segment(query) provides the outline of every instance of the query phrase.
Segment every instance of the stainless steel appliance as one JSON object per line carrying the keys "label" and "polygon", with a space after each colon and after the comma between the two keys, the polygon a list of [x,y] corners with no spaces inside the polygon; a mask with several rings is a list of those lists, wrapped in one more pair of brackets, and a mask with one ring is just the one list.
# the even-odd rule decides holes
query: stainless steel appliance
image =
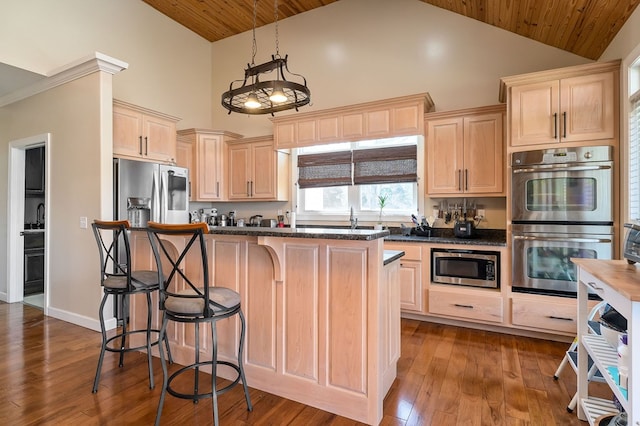
{"label": "stainless steel appliance", "polygon": [[432,282],[441,284],[460,285],[491,288],[499,288],[500,252],[457,249],[437,249],[435,248],[431,250],[431,260]]}
{"label": "stainless steel appliance", "polygon": [[628,263],[633,264],[640,262],[640,223],[636,222],[629,223],[625,223],[623,227],[627,228],[624,243],[623,256],[627,261]]}
{"label": "stainless steel appliance", "polygon": [[512,153],[512,217],[512,291],[526,292],[573,297],[577,295],[577,270],[570,258],[587,258],[612,259],[614,250],[613,213],[613,155],[611,146],[596,146],[592,147],[568,147]]}
{"label": "stainless steel appliance", "polygon": [[512,248],[513,252],[512,271],[512,290],[518,292],[530,292],[554,295],[575,297],[577,293],[577,268],[569,259],[574,258],[611,259],[613,252],[613,227],[605,225],[596,226],[592,225],[571,224],[567,225],[539,224],[517,224],[512,226]]}
{"label": "stainless steel appliance", "polygon": [[[130,219],[130,215],[140,219],[137,223],[142,226],[146,220],[164,223],[189,223],[189,180],[188,169],[179,167],[140,161],[120,159],[114,159],[114,217],[118,220]],[[148,207],[149,211],[145,211]]]}
{"label": "stainless steel appliance", "polygon": [[512,153],[512,222],[563,222],[567,223],[586,222],[608,223],[613,221],[613,168],[612,147],[608,146],[559,148]]}

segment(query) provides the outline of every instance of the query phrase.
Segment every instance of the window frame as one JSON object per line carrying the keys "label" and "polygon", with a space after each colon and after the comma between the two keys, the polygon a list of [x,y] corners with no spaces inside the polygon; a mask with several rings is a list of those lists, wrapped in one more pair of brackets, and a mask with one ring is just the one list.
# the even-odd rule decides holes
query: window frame
{"label": "window frame", "polygon": [[[301,197],[300,190],[297,183],[298,175],[297,158],[299,154],[298,149],[291,149],[291,162],[292,208],[296,213],[297,219],[309,222],[333,222],[337,223],[344,222],[349,223],[350,215],[350,210],[334,212],[307,212],[300,209]],[[417,205],[415,211],[384,213],[383,216],[385,224],[394,223],[405,223],[409,221],[411,214],[422,215],[425,198],[424,190],[422,188],[422,176],[424,176],[424,135],[413,135],[416,139],[417,157],[417,181],[414,187]],[[349,204],[353,206],[355,216],[358,220],[359,225],[369,226],[378,222],[379,212],[366,210],[360,211],[358,205],[354,200],[359,200],[359,193],[361,185],[350,185],[348,189]],[[357,146],[358,143],[364,143],[376,141],[375,139],[370,141],[358,141],[348,142],[352,150],[374,148],[374,146]]]}

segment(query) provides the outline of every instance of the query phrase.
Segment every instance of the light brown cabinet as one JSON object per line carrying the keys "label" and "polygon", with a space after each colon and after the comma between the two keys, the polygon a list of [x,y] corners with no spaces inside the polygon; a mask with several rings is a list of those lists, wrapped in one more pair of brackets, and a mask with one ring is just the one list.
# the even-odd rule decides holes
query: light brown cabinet
{"label": "light brown cabinet", "polygon": [[427,194],[442,196],[466,194],[487,196],[491,195],[504,196],[503,121],[504,105],[493,106],[425,115],[427,131],[426,142],[426,158]]}
{"label": "light brown cabinet", "polygon": [[423,308],[423,250],[426,254],[427,258],[425,262],[429,261],[428,257],[429,249],[425,246],[414,244],[409,244],[385,242],[384,247],[389,250],[400,250],[405,252],[405,256],[400,259],[399,266],[398,276],[400,291],[400,306],[403,311],[422,312]]}
{"label": "light brown cabinet", "polygon": [[223,131],[200,129],[187,129],[178,131],[178,154],[177,165],[189,168],[191,183],[191,201],[223,201],[227,199],[226,169],[227,157],[227,142],[241,138],[239,134]]}
{"label": "light brown cabinet", "polygon": [[590,141],[617,140],[619,60],[611,62],[598,63],[503,78],[502,95],[508,105],[509,129],[509,143],[511,147],[550,145],[561,143],[584,143]]}
{"label": "light brown cabinet", "polygon": [[179,119],[171,116],[114,99],[113,108],[113,157],[154,161],[164,163],[174,163],[176,159],[176,124]]}
{"label": "light brown cabinet", "polygon": [[274,118],[274,135],[276,147],[282,149],[301,147],[328,143],[386,138],[398,136],[415,135],[424,134],[423,114],[433,109],[433,103],[428,93],[385,100],[300,114]]}
{"label": "light brown cabinet", "polygon": [[577,307],[575,299],[571,299],[547,296],[527,295],[511,297],[511,308],[512,316],[511,321],[513,325],[524,328],[541,330],[547,332],[557,332],[569,334],[576,334],[577,330]]}
{"label": "light brown cabinet", "polygon": [[228,159],[228,200],[236,200],[288,201],[290,189],[289,174],[289,154],[275,149],[272,136],[240,139],[227,143]]}
{"label": "light brown cabinet", "polygon": [[503,298],[499,291],[490,292],[490,291],[431,284],[429,291],[429,313],[448,317],[452,317],[481,322],[486,322],[503,324]]}

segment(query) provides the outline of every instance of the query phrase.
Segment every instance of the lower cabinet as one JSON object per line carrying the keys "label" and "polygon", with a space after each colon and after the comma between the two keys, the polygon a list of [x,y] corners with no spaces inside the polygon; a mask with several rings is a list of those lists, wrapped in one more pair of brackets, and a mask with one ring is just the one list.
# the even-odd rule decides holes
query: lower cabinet
{"label": "lower cabinet", "polygon": [[[398,276],[399,260],[382,267],[383,240],[358,241],[225,235],[209,235],[206,239],[212,285],[227,287],[239,292],[247,325],[244,355],[245,372],[249,386],[368,424],[378,424],[382,418],[384,397],[397,375],[397,363],[400,353],[400,316]],[[174,362],[184,365],[193,359],[195,344],[193,325],[172,324],[168,332]],[[235,316],[218,323],[219,357],[230,360],[237,356],[237,347],[240,337],[240,321]],[[134,269],[155,269],[153,255],[146,233],[134,231],[130,237]],[[144,328],[146,319],[146,306],[144,296],[134,296],[131,301],[132,323]],[[211,338],[207,327],[202,327],[200,338],[202,360],[211,356]],[[176,247],[175,256],[188,241],[182,237],[167,237]],[[153,325],[159,326],[161,315],[159,310],[153,310]],[[224,368],[219,368],[219,375],[228,378]],[[194,261],[201,253],[193,250]],[[159,301],[154,293],[153,307]]]}
{"label": "lower cabinet", "polygon": [[577,331],[577,307],[575,299],[549,296],[529,295],[515,296],[514,294],[511,298],[511,310],[512,314],[511,323],[515,326],[551,333],[558,332],[564,334],[575,335]]}
{"label": "lower cabinet", "polygon": [[438,285],[431,285],[429,292],[429,313],[468,320],[499,323],[503,323],[503,299],[499,291],[492,294],[485,290],[478,290],[467,288],[461,288],[450,289],[446,287]]}
{"label": "lower cabinet", "polygon": [[428,263],[429,249],[418,244],[406,245],[408,244],[385,242],[384,247],[389,250],[400,250],[405,252],[405,256],[400,259],[399,270],[400,306],[403,311],[419,312],[423,312],[423,277],[429,274],[423,274],[423,252],[428,258],[424,261]]}

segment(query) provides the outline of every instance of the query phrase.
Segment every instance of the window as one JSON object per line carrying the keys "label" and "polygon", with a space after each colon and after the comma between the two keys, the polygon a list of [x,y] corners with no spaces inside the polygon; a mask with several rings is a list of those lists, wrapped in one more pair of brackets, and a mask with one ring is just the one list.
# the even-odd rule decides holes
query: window
{"label": "window", "polygon": [[[351,208],[361,221],[377,221],[379,213],[378,195],[388,195],[388,200],[383,212],[383,220],[406,220],[407,216],[417,212],[421,197],[418,190],[417,178],[422,156],[417,150],[420,145],[418,136],[316,146],[297,149],[295,162],[298,166],[297,175],[297,203],[298,217],[309,220],[348,220]],[[345,182],[345,158],[349,158],[349,181]]]}
{"label": "window", "polygon": [[629,218],[633,220],[640,220],[640,58],[630,67],[629,74],[629,142],[628,186],[629,208]]}

